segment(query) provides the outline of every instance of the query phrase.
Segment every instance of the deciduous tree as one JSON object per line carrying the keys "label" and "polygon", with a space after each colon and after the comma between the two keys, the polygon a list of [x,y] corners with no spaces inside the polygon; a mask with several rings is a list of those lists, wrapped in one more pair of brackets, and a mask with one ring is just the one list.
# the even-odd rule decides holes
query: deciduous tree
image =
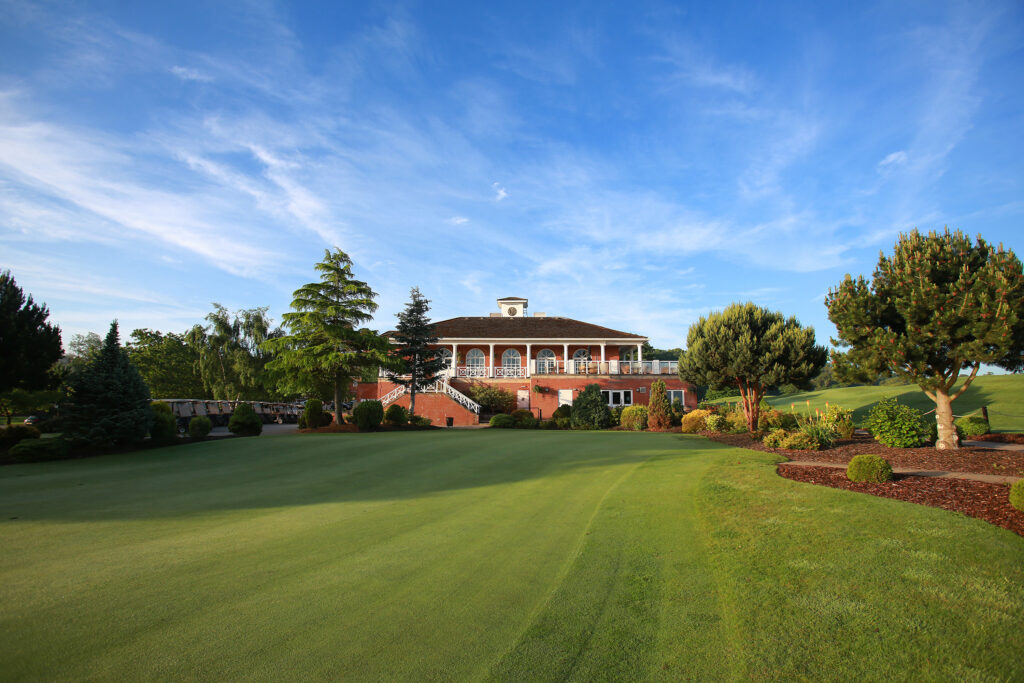
{"label": "deciduous tree", "polygon": [[[1021,262],[1011,250],[991,246],[979,236],[974,243],[964,233],[946,228],[941,234],[931,230],[926,236],[916,230],[899,236],[891,258],[881,254],[871,281],[848,275],[826,298],[830,319],[836,326],[839,337],[832,342],[846,351],[834,355],[837,371],[868,378],[889,373],[916,383],[936,405],[937,449],[957,448],[951,403],[971,385],[982,363],[990,363],[1012,371],[1024,369],[1024,279]],[[963,369],[971,371],[959,389],[953,391]]]}
{"label": "deciduous tree", "polygon": [[393,349],[394,364],[389,375],[391,380],[398,384],[406,386],[410,393],[410,416],[414,416],[416,392],[435,381],[437,374],[445,367],[445,359],[433,345],[437,345],[438,339],[427,315],[430,302],[422,295],[417,287],[413,287],[410,294],[410,299],[402,313],[397,314],[398,322],[394,335],[394,339],[398,346]]}
{"label": "deciduous tree", "polygon": [[126,347],[130,359],[139,371],[150,390],[152,398],[209,398],[199,371],[201,348],[188,343],[184,334],[164,333],[143,328],[133,330],[130,340]]}
{"label": "deciduous tree", "polygon": [[206,389],[215,399],[246,400],[259,400],[271,397],[272,390],[268,385],[265,368],[273,356],[265,342],[281,337],[283,333],[279,328],[275,329],[265,307],[239,310],[233,314],[220,304],[214,303],[214,311],[206,316],[209,327],[196,325],[185,336],[185,341],[199,351],[199,371]]}
{"label": "deciduous tree", "polygon": [[749,432],[757,429],[761,401],[767,391],[787,383],[804,384],[819,372],[827,360],[826,349],[815,344],[814,328],[803,328],[795,317],[786,318],[781,314],[749,303],[733,304],[724,310],[701,318],[689,328],[686,350],[680,355],[679,376],[685,382],[719,388],[734,386],[740,390]]}

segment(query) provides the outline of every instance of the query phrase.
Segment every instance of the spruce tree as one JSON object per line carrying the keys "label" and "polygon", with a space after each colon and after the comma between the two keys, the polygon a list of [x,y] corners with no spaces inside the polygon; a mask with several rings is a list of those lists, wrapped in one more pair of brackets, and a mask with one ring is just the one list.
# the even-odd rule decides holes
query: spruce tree
{"label": "spruce tree", "polygon": [[[861,275],[854,279],[849,275],[826,298],[829,315],[839,334],[833,343],[847,351],[834,354],[835,369],[851,380],[892,374],[916,383],[936,405],[937,449],[958,448],[951,403],[968,388],[984,362],[1012,371],[1024,369],[1024,277],[1021,263],[1010,249],[994,248],[979,236],[974,244],[961,231],[900,234],[891,258],[881,254],[870,284]],[[953,392],[962,370],[970,371],[960,388]]]}
{"label": "spruce tree", "polygon": [[417,287],[412,287],[410,295],[410,299],[403,312],[396,315],[399,321],[393,338],[398,345],[393,351],[395,372],[389,373],[391,381],[407,387],[410,393],[410,417],[415,415],[416,392],[435,381],[437,374],[445,368],[445,359],[434,346],[439,341],[427,316],[430,302],[422,295]]}
{"label": "spruce tree", "polygon": [[117,320],[112,323],[99,354],[80,371],[73,374],[70,380],[70,402],[64,411],[66,435],[76,446],[102,450],[117,446],[131,445],[141,442],[149,432],[153,420],[149,391],[137,369],[132,365],[125,350],[120,345]]}
{"label": "spruce tree", "polygon": [[60,327],[48,323],[49,312],[46,306],[36,304],[31,295],[26,296],[15,280],[10,271],[1,271],[0,276],[0,394],[16,388],[33,391],[51,388],[54,382],[49,370],[62,355]]}

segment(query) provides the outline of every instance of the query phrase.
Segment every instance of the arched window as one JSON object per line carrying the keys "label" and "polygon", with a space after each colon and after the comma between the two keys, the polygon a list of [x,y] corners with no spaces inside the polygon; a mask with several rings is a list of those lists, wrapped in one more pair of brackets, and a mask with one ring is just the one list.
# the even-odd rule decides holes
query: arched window
{"label": "arched window", "polygon": [[537,373],[555,373],[557,365],[556,355],[552,349],[542,349],[537,354]]}
{"label": "arched window", "polygon": [[474,348],[469,351],[466,356],[466,365],[470,367],[481,367],[485,366],[485,356],[482,350]]}
{"label": "arched window", "polygon": [[590,354],[588,349],[583,348],[579,349],[573,353],[573,360],[583,360],[585,361],[590,360]]}
{"label": "arched window", "polygon": [[441,347],[437,350],[437,354],[438,358],[443,359],[445,369],[451,365],[452,351],[449,349]]}
{"label": "arched window", "polygon": [[517,368],[521,366],[521,357],[518,351],[510,348],[504,351],[502,355],[502,367],[513,367]]}

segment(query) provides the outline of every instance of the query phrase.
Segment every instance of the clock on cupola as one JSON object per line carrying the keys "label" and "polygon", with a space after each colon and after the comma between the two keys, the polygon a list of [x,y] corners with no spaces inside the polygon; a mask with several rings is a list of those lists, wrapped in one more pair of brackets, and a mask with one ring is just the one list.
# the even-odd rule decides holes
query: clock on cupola
{"label": "clock on cupola", "polygon": [[501,317],[527,317],[528,300],[516,297],[507,297],[497,300],[499,307]]}

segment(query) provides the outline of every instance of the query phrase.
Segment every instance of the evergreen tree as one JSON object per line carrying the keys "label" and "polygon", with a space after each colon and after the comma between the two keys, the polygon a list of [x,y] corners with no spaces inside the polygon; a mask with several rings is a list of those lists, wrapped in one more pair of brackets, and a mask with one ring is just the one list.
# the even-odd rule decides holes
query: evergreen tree
{"label": "evergreen tree", "polygon": [[101,449],[141,442],[149,432],[153,419],[149,392],[138,371],[131,363],[119,341],[117,320],[112,323],[98,356],[79,372],[74,373],[70,379],[70,401],[65,410],[65,434],[75,445]]}
{"label": "evergreen tree", "polygon": [[574,400],[571,411],[571,424],[574,429],[606,429],[613,425],[611,411],[601,393],[601,386],[595,383],[587,385]]}
{"label": "evergreen tree", "polygon": [[814,328],[803,328],[794,317],[786,318],[780,313],[767,310],[748,302],[744,304],[732,304],[724,310],[701,318],[689,328],[686,350],[680,356],[678,375],[685,382],[719,388],[731,385],[739,388],[749,431],[756,431],[761,401],[767,391],[787,383],[804,384],[819,372],[827,360],[825,348],[815,345]]}
{"label": "evergreen tree", "polygon": [[[936,406],[935,415],[938,434],[936,449],[957,448],[951,403],[968,388],[984,362],[1017,372],[1024,368],[1024,277],[1021,263],[1012,251],[990,246],[979,236],[974,244],[963,232],[946,229],[943,233],[929,232],[926,237],[915,230],[898,238],[892,258],[881,254],[870,285],[863,276],[847,277],[826,299],[830,320],[837,326],[838,338],[832,342],[847,351],[832,355],[838,375],[869,382],[879,375],[894,375],[919,385]],[[963,369],[971,372],[959,389],[951,393]]]}
{"label": "evergreen tree", "polygon": [[648,409],[648,428],[651,430],[668,430],[671,426],[671,409],[667,395],[665,382],[657,380],[650,386],[650,393]]}
{"label": "evergreen tree", "polygon": [[356,328],[358,324],[369,321],[378,305],[372,300],[377,296],[367,284],[352,277],[352,260],[340,249],[325,252],[325,259],[314,266],[320,274],[320,281],[307,284],[293,293],[292,312],[284,314],[283,319],[291,334],[267,341],[263,347],[278,354],[266,367],[276,378],[279,392],[321,395],[325,391],[332,392],[335,405],[335,422],[340,424],[340,405],[350,382],[361,375],[367,368],[376,367],[386,360],[386,341],[372,330]]}
{"label": "evergreen tree", "polygon": [[410,299],[403,312],[396,315],[399,321],[393,338],[398,345],[393,351],[394,359],[393,371],[389,373],[390,380],[407,387],[410,393],[410,417],[415,415],[416,392],[435,381],[436,375],[445,368],[445,359],[436,348],[431,347],[439,341],[427,316],[430,301],[422,296],[418,287],[412,287]]}
{"label": "evergreen tree", "polygon": [[36,304],[30,294],[27,298],[9,270],[0,273],[0,394],[16,388],[32,391],[50,388],[54,381],[49,371],[53,365],[63,354],[59,327],[48,323],[49,312],[46,306]]}

